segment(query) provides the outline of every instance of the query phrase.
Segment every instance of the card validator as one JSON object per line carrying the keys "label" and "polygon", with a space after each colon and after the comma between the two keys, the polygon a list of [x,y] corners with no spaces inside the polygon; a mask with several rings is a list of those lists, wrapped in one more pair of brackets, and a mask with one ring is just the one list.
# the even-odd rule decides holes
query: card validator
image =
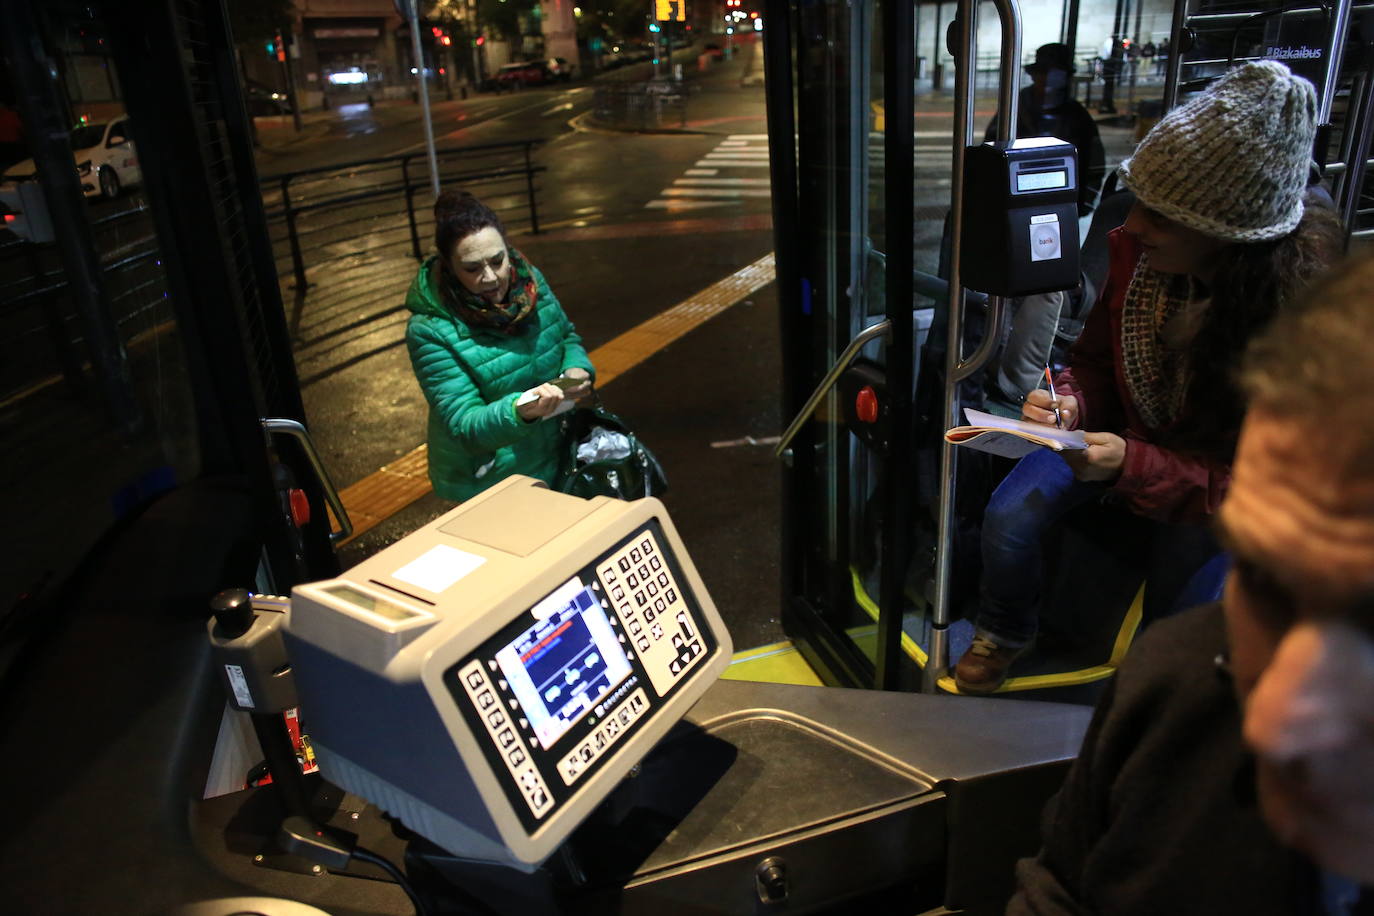
{"label": "card validator", "polygon": [[334,579],[294,588],[286,636],[305,724],[324,775],[339,786],[367,799],[456,856],[499,862],[530,872],[546,859],[716,679],[730,661],[732,640],[659,500],[579,499],[519,476],[509,478]]}
{"label": "card validator", "polygon": [[1015,297],[1074,288],[1080,283],[1077,152],[1072,145],[1056,138],[1037,137],[1005,142],[989,142],[965,149],[963,211],[960,252],[960,279],[966,287],[995,295]]}

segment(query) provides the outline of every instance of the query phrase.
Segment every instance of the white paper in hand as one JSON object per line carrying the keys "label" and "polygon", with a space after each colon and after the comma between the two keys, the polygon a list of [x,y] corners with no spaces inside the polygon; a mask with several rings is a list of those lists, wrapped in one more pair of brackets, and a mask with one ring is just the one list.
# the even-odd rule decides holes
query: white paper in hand
{"label": "white paper in hand", "polygon": [[1019,458],[1042,446],[1057,450],[1067,449],[1080,450],[1087,447],[1083,432],[1078,430],[1062,430],[1055,427],[997,416],[968,408],[964,410],[969,425],[950,429],[945,438],[952,443],[1012,459]]}

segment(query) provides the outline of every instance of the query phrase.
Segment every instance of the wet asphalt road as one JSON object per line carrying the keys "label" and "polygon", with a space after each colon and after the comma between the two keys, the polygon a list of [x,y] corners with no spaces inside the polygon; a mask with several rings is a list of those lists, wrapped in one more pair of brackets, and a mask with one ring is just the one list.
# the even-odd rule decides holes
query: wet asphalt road
{"label": "wet asphalt road", "polygon": [[[441,148],[538,139],[540,233],[511,239],[544,273],[590,350],[748,265],[773,248],[766,183],[767,168],[738,166],[719,172],[750,194],[676,199],[668,188],[726,148],[766,149],[763,87],[741,85],[746,54],[693,76],[685,132],[631,133],[588,128],[593,86],[575,84],[433,103],[436,142]],[[664,500],[740,649],[782,639],[779,570],[780,469],[768,447],[718,444],[777,435],[786,424],[779,405],[780,363],[776,290],[771,284],[610,383],[602,393],[609,407],[623,415],[662,460],[671,484]],[[316,285],[297,303],[297,358],[309,424],[338,487],[349,486],[423,443],[425,406],[404,351],[404,293],[416,265],[406,252],[370,246],[360,239],[356,280],[311,274]],[[265,144],[258,161],[261,175],[424,150],[419,106],[403,103],[343,106],[308,118],[305,132],[296,137],[287,123],[259,126]],[[917,267],[934,270],[941,218],[948,204],[949,114],[938,107],[917,114]],[[343,564],[355,563],[449,508],[432,493],[343,548]],[[1110,152],[1126,139],[1103,134]]]}
{"label": "wet asphalt road", "polygon": [[[669,199],[660,193],[730,137],[766,133],[763,89],[739,86],[744,61],[736,58],[701,79],[688,107],[688,133],[650,134],[578,129],[594,92],[577,84],[433,104],[437,146],[467,146],[527,139],[542,140],[535,159],[548,170],[540,177],[540,235],[515,235],[512,240],[544,273],[590,350],[728,276],[773,249],[767,195],[699,200],[683,211],[648,205]],[[608,407],[624,416],[661,459],[671,484],[663,499],[741,649],[781,639],[778,558],[779,467],[767,447],[711,447],[714,442],[775,435],[779,430],[777,303],[770,285],[616,379],[601,391]],[[416,266],[404,253],[374,257],[344,290],[317,275],[301,308],[296,352],[309,424],[338,487],[348,486],[424,442],[425,405],[405,354],[403,295]],[[420,150],[425,144],[415,105],[340,107],[284,142],[267,131],[292,131],[288,124],[262,127],[261,175]],[[343,564],[357,563],[450,507],[432,493],[343,548]],[[767,169],[736,170],[757,183]]]}

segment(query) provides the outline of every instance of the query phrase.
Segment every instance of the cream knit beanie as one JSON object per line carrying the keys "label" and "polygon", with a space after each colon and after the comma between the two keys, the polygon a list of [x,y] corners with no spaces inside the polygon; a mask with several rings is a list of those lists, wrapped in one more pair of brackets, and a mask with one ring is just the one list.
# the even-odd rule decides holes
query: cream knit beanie
{"label": "cream knit beanie", "polygon": [[1303,213],[1303,196],[1313,152],[1316,128],[1316,97],[1312,85],[1279,62],[1250,62],[1224,75],[1205,92],[1167,114],[1143,139],[1132,156],[1118,167],[1121,178],[1143,204],[1170,219],[1215,238],[1236,242],[1255,242],[1283,237],[1296,227]]}

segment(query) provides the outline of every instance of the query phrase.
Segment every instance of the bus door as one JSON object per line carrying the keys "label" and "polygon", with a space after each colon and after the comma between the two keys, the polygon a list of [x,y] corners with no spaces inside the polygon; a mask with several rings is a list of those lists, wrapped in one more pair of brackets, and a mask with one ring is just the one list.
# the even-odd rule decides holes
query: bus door
{"label": "bus door", "polygon": [[[973,133],[967,111],[955,142],[955,105],[946,93],[933,105],[917,106],[916,87],[939,71],[918,58],[918,13],[912,4],[824,2],[801,4],[771,3],[765,40],[778,271],[782,309],[785,415],[794,418],[777,449],[784,462],[784,627],[827,683],[895,689],[916,687],[925,661],[931,591],[938,559],[938,454],[918,447],[920,436],[944,422],[941,396],[919,397],[920,353],[934,323],[943,327],[952,286],[938,277],[956,157]],[[998,81],[1014,89],[1020,57],[1015,5],[1004,3],[1000,18],[1011,23]],[[956,77],[955,97],[974,98],[971,57]],[[919,408],[936,416],[917,418]]]}
{"label": "bus door", "polygon": [[[1239,10],[1196,0],[1169,6],[1072,0],[1028,10],[1024,48],[1017,3],[931,3],[898,10],[899,4],[772,1],[765,40],[786,416],[794,418],[777,450],[784,463],[783,624],[827,683],[890,689],[946,687],[954,620],[969,616],[976,591],[976,523],[990,481],[979,479],[979,458],[955,455],[940,439],[979,390],[978,371],[1007,327],[1001,302],[964,289],[956,272],[962,149],[984,139],[984,128],[999,110],[999,139],[1008,139],[1031,50],[1058,41],[1071,62],[1070,96],[1091,111],[1106,144],[1109,174],[1161,114],[1237,62],[1264,57],[1283,59],[1318,86],[1325,130],[1313,155],[1357,239],[1374,208],[1362,206],[1374,121],[1374,88],[1363,22],[1347,0],[1326,8],[1269,3]],[[1064,620],[1106,619],[1085,655],[1071,659],[1027,659],[1033,675],[1015,689],[1090,682],[1111,675],[1141,619],[1143,592],[1123,549],[1098,565],[1118,593],[1068,584]],[[1063,549],[1101,551],[1089,538],[1068,539]]]}

